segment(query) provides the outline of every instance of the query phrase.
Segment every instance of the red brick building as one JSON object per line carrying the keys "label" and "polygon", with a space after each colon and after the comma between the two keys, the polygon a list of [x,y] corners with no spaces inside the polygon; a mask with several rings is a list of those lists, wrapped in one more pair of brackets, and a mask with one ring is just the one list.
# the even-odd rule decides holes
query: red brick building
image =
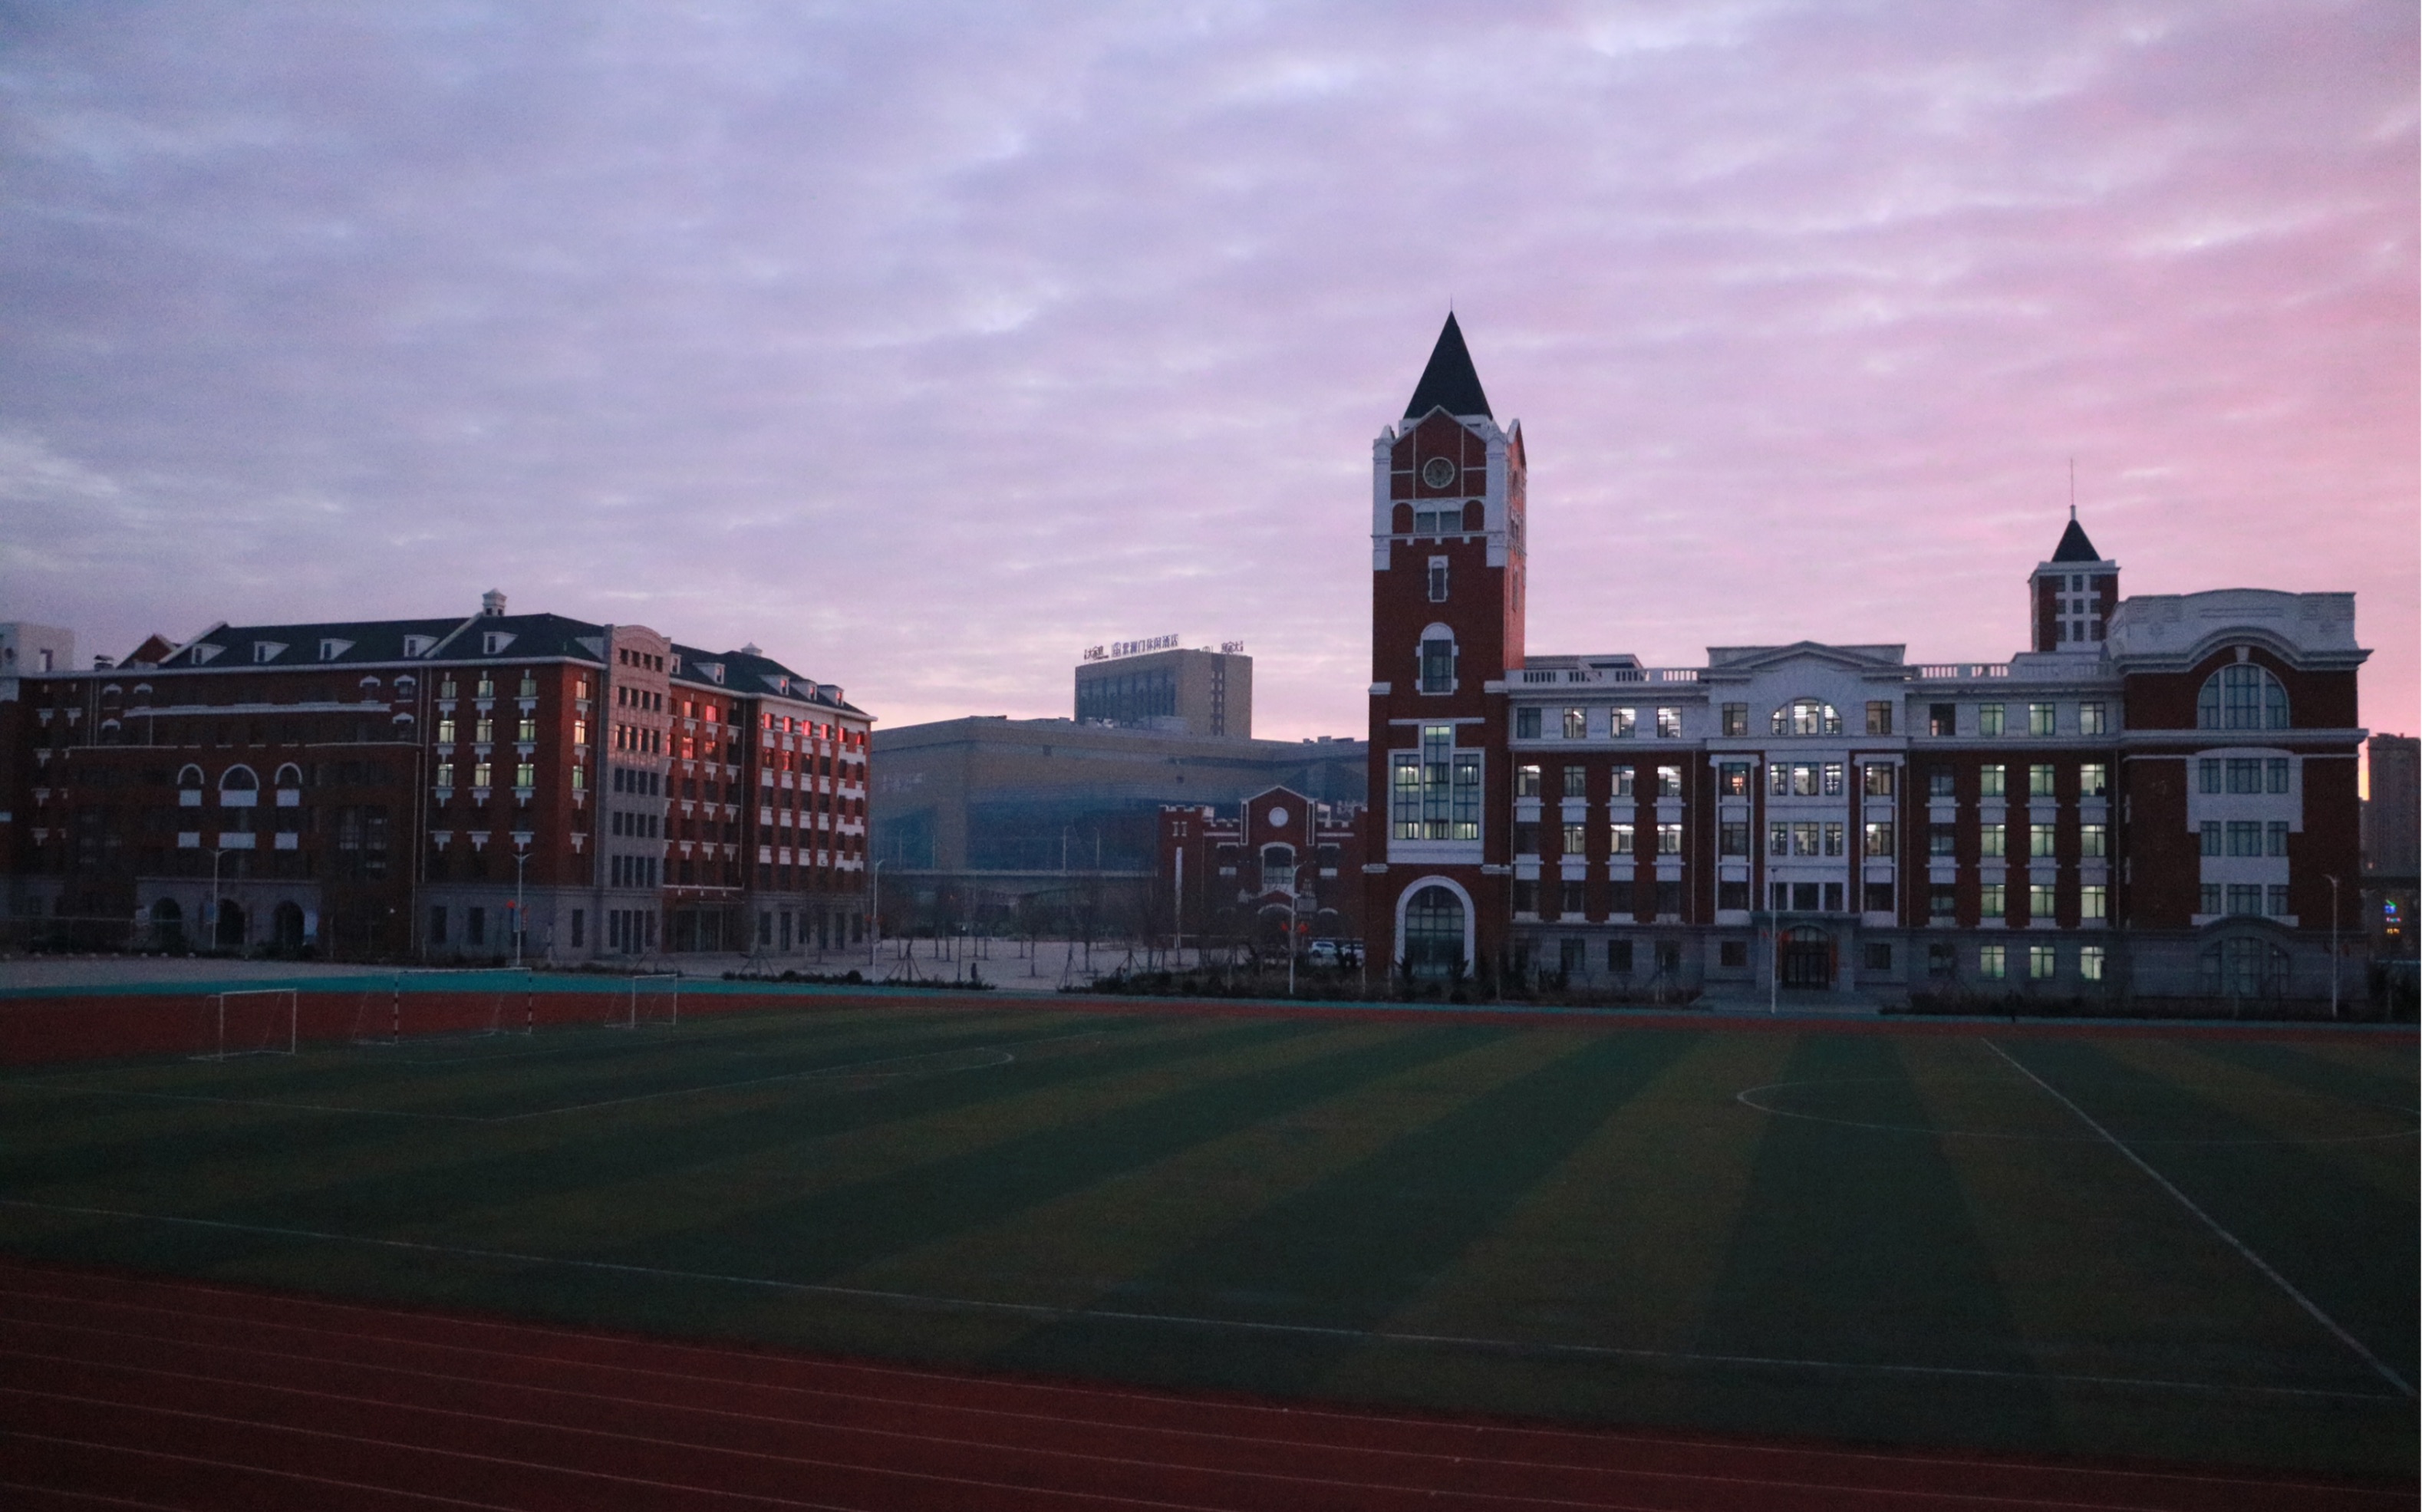
{"label": "red brick building", "polygon": [[2123,600],[2118,563],[2100,556],[2075,519],[2028,578],[2030,649],[2001,664],[1911,664],[1899,644],[1718,647],[1702,667],[1645,668],[1632,654],[1531,655],[1523,638],[1528,461],[1519,427],[1495,421],[1458,327],[1451,316],[1401,421],[1374,443],[1369,935],[1375,954],[1427,972],[1549,970],[1598,986],[1856,987],[1892,998],[1921,990],[2326,996],[2333,875],[2341,910],[2356,907],[2358,716],[2352,595],[2237,590]]}
{"label": "red brick building", "polygon": [[1317,939],[1360,942],[1363,935],[1362,906],[1367,811],[1359,804],[1317,801],[1282,785],[1255,794],[1231,809],[1217,805],[1170,805],[1161,809],[1156,890],[1160,894],[1163,933],[1182,945],[1234,943],[1271,953]]}
{"label": "red brick building", "polygon": [[307,951],[337,958],[489,959],[514,953],[558,962],[713,950],[785,953],[862,937],[869,717],[841,694],[747,648],[719,654],[674,643],[649,628],[509,613],[500,593],[466,619],[215,627],[181,647],[154,638],[119,664],[21,675],[0,688],[0,832],[11,915],[112,943]]}

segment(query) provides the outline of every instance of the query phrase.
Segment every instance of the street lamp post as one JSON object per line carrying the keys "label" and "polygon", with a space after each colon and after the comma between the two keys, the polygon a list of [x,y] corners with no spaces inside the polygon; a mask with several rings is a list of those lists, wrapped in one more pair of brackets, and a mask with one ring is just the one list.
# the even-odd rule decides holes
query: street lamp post
{"label": "street lamp post", "polygon": [[2332,916],[2330,923],[2331,984],[2331,1008],[2333,1021],[2339,1017],[2339,948],[2340,880],[2334,874],[2324,874],[2332,889]]}

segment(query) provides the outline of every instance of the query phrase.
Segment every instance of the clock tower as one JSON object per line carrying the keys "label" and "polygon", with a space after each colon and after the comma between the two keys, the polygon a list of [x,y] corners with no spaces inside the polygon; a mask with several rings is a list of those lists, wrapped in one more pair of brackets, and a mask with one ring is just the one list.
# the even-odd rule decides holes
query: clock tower
{"label": "clock tower", "polygon": [[1366,937],[1370,959],[1436,979],[1497,968],[1509,914],[1511,788],[1507,763],[1507,681],[1523,664],[1525,580],[1525,460],[1520,427],[1496,423],[1455,318],[1450,313],[1399,424],[1384,429],[1373,446],[1373,667],[1370,692],[1370,789],[1376,830],[1366,866]]}

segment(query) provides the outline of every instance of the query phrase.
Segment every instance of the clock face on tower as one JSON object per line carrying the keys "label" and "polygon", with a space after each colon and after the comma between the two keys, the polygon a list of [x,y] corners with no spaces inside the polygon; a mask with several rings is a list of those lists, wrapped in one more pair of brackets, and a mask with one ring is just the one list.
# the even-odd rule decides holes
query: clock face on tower
{"label": "clock face on tower", "polygon": [[1455,481],[1459,470],[1451,460],[1442,457],[1429,459],[1423,467],[1422,480],[1429,487],[1439,489],[1447,488]]}

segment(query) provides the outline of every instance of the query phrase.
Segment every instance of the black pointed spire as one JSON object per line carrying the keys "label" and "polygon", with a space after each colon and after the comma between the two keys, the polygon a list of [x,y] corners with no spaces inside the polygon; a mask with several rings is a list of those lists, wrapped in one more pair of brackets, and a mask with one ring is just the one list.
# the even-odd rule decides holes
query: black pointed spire
{"label": "black pointed spire", "polygon": [[1417,419],[1434,408],[1443,408],[1451,415],[1493,417],[1455,315],[1450,312],[1405,413],[1406,419]]}
{"label": "black pointed spire", "polygon": [[2098,561],[2102,559],[2080,526],[2072,510],[2070,518],[2051,560],[2054,562]]}

